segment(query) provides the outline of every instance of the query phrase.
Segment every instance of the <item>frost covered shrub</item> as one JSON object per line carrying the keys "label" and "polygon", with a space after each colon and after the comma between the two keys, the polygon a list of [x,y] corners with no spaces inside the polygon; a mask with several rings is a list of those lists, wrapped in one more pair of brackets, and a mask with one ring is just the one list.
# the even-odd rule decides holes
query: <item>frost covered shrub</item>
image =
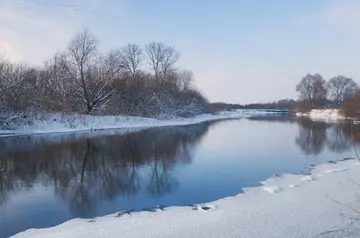
{"label": "frost covered shrub", "polygon": [[33,123],[33,119],[26,115],[26,113],[21,112],[15,113],[12,111],[5,109],[0,109],[0,130],[13,130],[23,125],[32,125]]}

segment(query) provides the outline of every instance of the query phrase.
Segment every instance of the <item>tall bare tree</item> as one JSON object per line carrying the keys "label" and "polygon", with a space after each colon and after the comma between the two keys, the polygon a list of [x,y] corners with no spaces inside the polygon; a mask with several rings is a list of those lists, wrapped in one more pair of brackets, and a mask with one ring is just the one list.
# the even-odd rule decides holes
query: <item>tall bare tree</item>
{"label": "tall bare tree", "polygon": [[307,74],[300,82],[296,87],[296,91],[300,94],[300,99],[305,100],[314,108],[317,106],[319,102],[326,99],[327,92],[326,83],[326,82],[320,74]]}
{"label": "tall bare tree", "polygon": [[177,52],[174,48],[170,46],[166,46],[165,44],[156,42],[150,42],[150,43],[146,45],[146,50],[147,54],[150,64],[150,66],[156,78],[159,79],[159,78],[164,79],[166,76],[175,71],[175,65],[178,60],[180,56],[179,52]]}
{"label": "tall bare tree", "polygon": [[70,76],[75,82],[78,87],[77,94],[86,104],[86,112],[90,113],[94,107],[106,102],[115,91],[116,90],[109,90],[109,87],[112,81],[121,68],[121,61],[119,56],[113,52],[105,56],[100,55],[97,50],[97,39],[86,29],[76,35],[72,40],[68,48],[68,72]]}
{"label": "tall bare tree", "polygon": [[121,56],[122,62],[125,68],[130,74],[133,79],[137,76],[139,69],[143,59],[143,51],[140,46],[139,46],[135,44],[129,44],[121,48]]}
{"label": "tall bare tree", "polygon": [[345,100],[354,96],[356,92],[357,88],[357,84],[350,78],[345,77],[345,76],[340,75],[335,77],[331,78],[327,84],[327,87],[329,91],[331,99],[333,100],[337,107],[339,107],[343,104]]}

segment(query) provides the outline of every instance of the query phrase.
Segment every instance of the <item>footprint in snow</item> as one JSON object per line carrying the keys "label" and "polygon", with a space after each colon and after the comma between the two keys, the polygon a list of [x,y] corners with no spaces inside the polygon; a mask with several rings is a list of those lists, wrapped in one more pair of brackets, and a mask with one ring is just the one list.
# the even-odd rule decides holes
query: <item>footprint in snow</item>
{"label": "footprint in snow", "polygon": [[295,188],[300,186],[292,184],[288,186],[290,187],[288,188]]}
{"label": "footprint in snow", "polygon": [[302,178],[302,181],[314,181],[314,177],[312,176],[306,176]]}
{"label": "footprint in snow", "polygon": [[153,208],[146,208],[142,210],[144,211],[153,212],[157,212],[159,210],[164,211],[166,207],[167,206],[161,205],[159,206],[157,206]]}
{"label": "footprint in snow", "polygon": [[281,190],[280,188],[275,186],[270,186],[272,187],[263,187],[262,189],[267,192],[270,193],[274,194],[280,192]]}
{"label": "footprint in snow", "polygon": [[214,209],[214,206],[209,206],[205,205],[201,206],[197,205],[191,205],[192,209],[192,210],[196,211],[200,210],[201,211],[210,211]]}
{"label": "footprint in snow", "polygon": [[301,174],[304,175],[311,175],[311,173],[307,171],[302,171]]}
{"label": "footprint in snow", "polygon": [[120,212],[116,215],[116,217],[120,217],[127,214],[127,215],[131,215],[131,213],[135,210],[128,210]]}
{"label": "footprint in snow", "polygon": [[338,168],[340,169],[335,169],[327,170],[324,172],[328,174],[335,173],[343,171],[346,171],[350,169],[344,168]]}

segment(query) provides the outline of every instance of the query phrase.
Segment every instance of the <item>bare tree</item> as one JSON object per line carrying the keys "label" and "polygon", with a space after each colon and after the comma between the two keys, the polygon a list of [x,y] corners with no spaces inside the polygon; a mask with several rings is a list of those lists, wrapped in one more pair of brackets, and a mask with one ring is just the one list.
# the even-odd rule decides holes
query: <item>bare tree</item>
{"label": "bare tree", "polygon": [[22,81],[22,72],[24,71],[25,65],[17,65],[13,64],[9,61],[1,54],[0,55],[0,92],[1,94],[10,89],[19,85]]}
{"label": "bare tree", "polygon": [[32,98],[34,91],[34,86],[36,85],[37,75],[37,69],[31,68],[24,64],[14,64],[8,61],[9,62],[5,62],[1,63],[0,70],[0,98],[4,106],[8,108],[12,108],[18,110],[25,109],[26,107],[31,105]]}
{"label": "bare tree", "polygon": [[150,62],[150,66],[154,74],[157,79],[160,78],[164,79],[168,74],[174,72],[175,68],[175,65],[179,58],[180,54],[173,47],[169,46],[167,46],[162,43],[152,42],[146,45],[146,50],[148,58]]}
{"label": "bare tree", "polygon": [[74,96],[74,89],[75,89],[73,80],[68,80],[67,69],[66,55],[58,53],[51,58],[45,61],[38,78],[38,84],[37,91],[40,103],[41,103],[44,109],[56,110],[65,111],[69,110],[74,109],[73,106],[77,104],[76,99]]}
{"label": "bare tree", "polygon": [[67,71],[70,76],[76,83],[78,87],[77,96],[83,99],[86,104],[87,113],[90,113],[93,107],[92,102],[90,95],[90,91],[86,76],[86,72],[91,66],[92,62],[97,55],[97,40],[86,28],[80,32],[72,39],[68,48],[69,55],[68,60]]}
{"label": "bare tree", "polygon": [[118,55],[114,53],[110,53],[105,57],[100,55],[97,51],[97,39],[86,29],[76,35],[72,40],[68,48],[69,55],[68,60],[68,73],[75,82],[78,87],[76,94],[86,103],[86,112],[90,113],[94,107],[107,101],[116,90],[109,90],[109,87],[116,74],[120,71],[121,65],[120,60]]}
{"label": "bare tree", "polygon": [[121,54],[122,62],[125,68],[130,74],[133,79],[135,78],[138,73],[140,65],[141,65],[143,58],[143,50],[138,45],[134,44],[129,44],[121,48]]}
{"label": "bare tree", "polygon": [[354,96],[356,92],[357,86],[357,84],[350,78],[345,77],[345,76],[340,75],[330,79],[327,85],[328,91],[329,89],[331,99],[333,100],[337,107],[339,107],[343,104],[345,100],[350,98]]}
{"label": "bare tree", "polygon": [[313,108],[315,108],[319,102],[325,99],[326,99],[327,91],[326,86],[326,82],[320,74],[307,74],[300,82],[296,87],[296,91],[300,93],[300,99],[305,100],[309,102]]}
{"label": "bare tree", "polygon": [[180,91],[187,91],[191,89],[193,81],[194,81],[194,77],[192,71],[186,70],[182,70],[178,72],[177,75],[178,80],[177,81],[178,87]]}

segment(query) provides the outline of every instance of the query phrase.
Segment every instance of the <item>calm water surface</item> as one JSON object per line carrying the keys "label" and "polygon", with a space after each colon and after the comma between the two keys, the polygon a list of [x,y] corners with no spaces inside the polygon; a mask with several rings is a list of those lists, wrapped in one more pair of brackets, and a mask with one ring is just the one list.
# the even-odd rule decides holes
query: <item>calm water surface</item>
{"label": "calm water surface", "polygon": [[189,126],[146,130],[127,134],[114,132],[110,135],[82,134],[0,138],[0,237],[6,237],[30,228],[41,228],[57,225],[74,217],[91,218],[126,210],[142,210],[158,206],[187,205],[207,202],[241,193],[244,187],[258,186],[259,182],[276,174],[287,173],[305,173],[309,171],[309,166],[327,161],[336,161],[348,157],[354,157],[353,145],[349,124],[328,124],[320,122],[271,117],[267,119],[259,118],[214,122]]}

